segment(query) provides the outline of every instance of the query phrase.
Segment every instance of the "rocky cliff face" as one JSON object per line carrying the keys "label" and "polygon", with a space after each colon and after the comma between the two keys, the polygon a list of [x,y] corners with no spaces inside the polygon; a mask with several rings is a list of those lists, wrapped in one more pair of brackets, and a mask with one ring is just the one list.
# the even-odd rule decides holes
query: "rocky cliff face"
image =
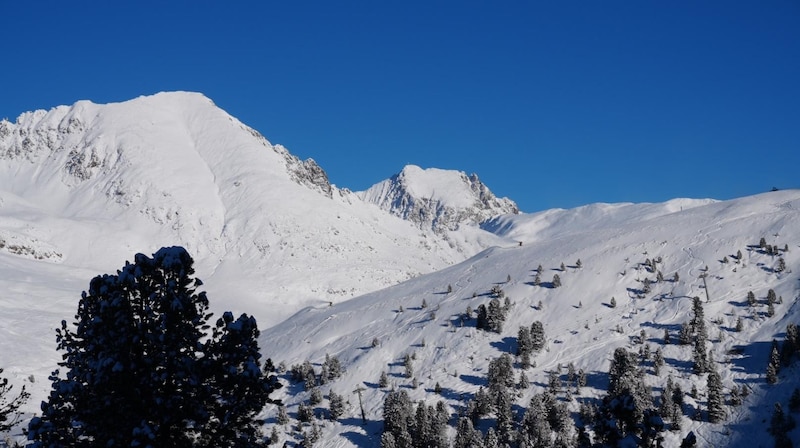
{"label": "rocky cliff face", "polygon": [[439,233],[456,230],[463,225],[478,225],[496,215],[520,213],[517,205],[510,199],[497,197],[481,182],[476,174],[469,175],[459,171],[435,169],[423,169],[409,164],[398,174],[358,194],[366,201],[373,203],[395,215],[415,223],[422,228],[430,228]]}

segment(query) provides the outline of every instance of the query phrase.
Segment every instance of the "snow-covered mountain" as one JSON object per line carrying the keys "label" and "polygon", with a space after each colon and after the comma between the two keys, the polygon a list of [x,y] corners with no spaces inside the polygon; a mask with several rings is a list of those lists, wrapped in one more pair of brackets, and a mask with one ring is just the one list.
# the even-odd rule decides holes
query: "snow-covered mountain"
{"label": "snow-covered mountain", "polygon": [[101,105],[85,102],[22,114],[16,122],[0,121],[0,239],[4,242],[1,254],[45,260],[64,266],[102,272],[110,271],[137,252],[151,253],[162,246],[184,245],[198,261],[200,273],[213,283],[214,276],[238,277],[237,282],[214,291],[225,297],[225,307],[251,310],[266,326],[276,323],[307,304],[339,301],[445,267],[502,239],[473,227],[470,238],[458,238],[458,248],[439,236],[375,208],[347,190],[331,185],[323,169],[310,159],[304,162],[215,106],[208,98],[196,93],[164,93],[115,104]]}
{"label": "snow-covered mountain", "polygon": [[[203,95],[176,91],[103,106],[86,102],[23,114],[16,122],[0,121],[0,329],[0,367],[16,388],[24,384],[33,396],[23,410],[30,416],[51,387],[47,378],[61,358],[55,347],[54,327],[74,315],[78,299],[92,277],[117,270],[138,251],[149,255],[162,246],[183,245],[192,255],[214,311],[248,312],[259,318],[263,354],[288,366],[309,360],[318,370],[327,353],[340,359],[346,372],[321,388],[348,396],[345,416],[336,422],[320,421],[322,447],[379,447],[383,400],[392,386],[430,404],[440,399],[454,417],[485,383],[489,362],[504,353],[514,354],[518,327],[543,322],[548,347],[534,357],[536,366],[525,370],[532,388],[515,392],[514,410],[523,413],[532,395],[545,389],[553,371],[564,377],[569,362],[588,373],[587,386],[560,398],[575,415],[579,402],[591,402],[604,394],[611,355],[617,347],[662,349],[667,365],[656,375],[651,361],[644,361],[645,380],[658,397],[669,375],[687,392],[696,385],[699,395],[686,398],[680,431],[666,433],[666,446],[676,446],[689,431],[697,433],[701,446],[773,446],[765,424],[776,401],[785,405],[799,367],[784,368],[776,385],[766,385],[764,378],[772,338],[783,339],[787,324],[800,321],[798,271],[800,259],[800,191],[779,191],[734,200],[678,199],[658,204],[598,204],[521,215],[512,201],[495,197],[473,174],[408,166],[399,174],[359,194],[334,186],[314,160],[302,161],[221,110]],[[703,297],[712,356],[727,393],[735,386],[751,391],[743,405],[726,407],[726,423],[712,424],[691,420],[694,411],[706,407],[706,374],[693,375],[691,347],[664,343],[665,330],[675,340],[682,323],[689,321],[694,296]],[[500,288],[511,304],[501,333],[479,331],[465,313],[489,302],[491,289]],[[310,396],[299,384],[278,391],[293,418]],[[279,428],[280,438],[292,446],[310,426],[294,423]],[[402,357],[411,353],[418,388],[403,374]],[[769,317],[766,295],[771,288],[782,298]],[[361,389],[368,424],[362,426],[356,390]],[[266,409],[266,430],[275,425],[276,408]],[[381,371],[389,374],[390,388],[377,387]],[[478,426],[485,432],[495,421],[490,412]],[[758,303],[750,307],[745,296],[753,290]],[[544,267],[537,285],[534,268]],[[761,238],[776,250],[760,248]],[[324,416],[326,400],[315,407]],[[646,345],[636,343],[644,330]],[[563,286],[552,287],[557,274]]]}
{"label": "snow-covered mountain", "polygon": [[517,205],[509,198],[497,198],[478,178],[476,174],[468,176],[465,172],[443,170],[434,168],[424,169],[414,165],[407,165],[400,173],[374,185],[367,190],[358,194],[367,201],[373,203],[395,215],[418,224],[422,229],[432,229],[439,233],[457,230],[463,225],[478,225],[495,216],[520,213]]}

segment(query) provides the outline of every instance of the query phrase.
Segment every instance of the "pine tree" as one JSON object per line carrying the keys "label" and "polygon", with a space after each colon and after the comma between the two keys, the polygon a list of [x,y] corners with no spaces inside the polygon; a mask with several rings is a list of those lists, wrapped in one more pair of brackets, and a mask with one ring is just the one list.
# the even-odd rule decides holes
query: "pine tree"
{"label": "pine tree", "polygon": [[789,400],[789,408],[790,412],[795,413],[800,411],[800,388],[795,387]]}
{"label": "pine tree", "polygon": [[537,272],[537,273],[534,278],[533,285],[536,286],[540,286],[541,282],[541,274]]}
{"label": "pine tree", "polygon": [[74,328],[65,321],[57,331],[58,349],[65,352],[60,366],[67,372],[64,377],[54,372],[51,394],[42,407],[42,416],[31,419],[28,434],[34,446],[75,445],[81,440],[92,440],[95,445],[209,446],[258,446],[264,442],[256,416],[270,400],[269,394],[279,387],[271,361],[267,361],[263,370],[258,364],[261,356],[257,341],[259,333],[254,318],[244,314],[236,320],[228,311],[212,325],[207,322],[211,315],[206,294],[196,290],[203,283],[194,277],[193,260],[182,247],[160,249],[152,258],[139,254],[116,274],[95,277],[79,302]]}
{"label": "pine tree", "polygon": [[282,405],[278,407],[278,414],[276,419],[277,423],[281,425],[285,425],[289,423],[289,417],[286,410],[285,406]]}
{"label": "pine tree", "polygon": [[530,382],[527,376],[524,371],[520,372],[519,379],[517,383],[517,388],[521,390],[528,389],[530,386]]}
{"label": "pine tree", "polygon": [[534,321],[531,326],[530,332],[531,342],[531,347],[534,352],[538,352],[542,350],[545,346],[546,340],[544,329],[541,321]]}
{"label": "pine tree", "polygon": [[486,316],[486,328],[490,331],[497,333],[501,333],[504,320],[505,320],[505,311],[497,298],[493,298],[489,303]]}
{"label": "pine tree", "polygon": [[309,398],[309,402],[311,405],[315,405],[321,403],[323,398],[322,393],[318,387],[315,387],[311,389],[310,397]]}
{"label": "pine tree", "polygon": [[669,331],[666,327],[664,330],[663,341],[665,345],[671,344],[670,343],[670,336]]}
{"label": "pine tree", "polygon": [[743,329],[743,322],[741,317],[737,317],[737,320],[735,325],[735,329],[737,332],[741,332]]}
{"label": "pine tree", "polygon": [[527,326],[521,326],[518,331],[517,342],[517,348],[516,355],[520,357],[520,365],[522,369],[528,369],[531,365],[531,354],[533,351],[533,343],[530,330]]}
{"label": "pine tree", "polygon": [[684,322],[681,326],[679,333],[679,343],[682,345],[689,345],[692,341],[692,333],[690,324],[688,322]]}
{"label": "pine tree", "polygon": [[413,377],[414,372],[413,367],[411,356],[409,354],[405,354],[403,363],[405,372],[405,378],[409,378]]}
{"label": "pine tree", "polygon": [[[0,432],[5,432],[11,429],[19,420],[20,415],[17,410],[29,399],[30,395],[23,384],[19,394],[12,398],[9,395],[13,387],[7,378],[2,377],[0,380]],[[0,369],[1,375],[4,369]]]}
{"label": "pine tree", "polygon": [[775,438],[775,446],[780,448],[793,446],[791,440],[788,435],[789,431],[795,427],[794,422],[791,418],[786,416],[779,402],[775,402],[774,408],[768,432]]}
{"label": "pine tree", "polygon": [[309,405],[305,403],[300,403],[298,406],[297,419],[301,422],[307,423],[312,421],[314,419],[314,415],[313,408]]}
{"label": "pine tree", "polygon": [[483,442],[481,434],[478,430],[475,430],[470,419],[462,416],[458,421],[456,435],[453,441],[453,448],[483,448]]}
{"label": "pine tree", "polygon": [[559,275],[558,274],[554,274],[553,278],[552,283],[553,288],[557,288],[562,286],[561,280]]}
{"label": "pine tree", "polygon": [[552,429],[548,418],[548,413],[543,394],[537,394],[532,397],[523,417],[520,430],[520,437],[523,442],[521,445],[527,447],[552,447]]}
{"label": "pine tree", "polygon": [[274,445],[278,443],[279,441],[279,435],[277,431],[277,427],[273,426],[271,432],[269,440],[270,440],[270,445]]}
{"label": "pine tree", "polygon": [[344,412],[344,400],[342,395],[336,394],[332,389],[329,393],[329,416],[330,420],[338,420]]}
{"label": "pine tree", "polygon": [[514,385],[513,370],[513,362],[511,358],[508,354],[504,353],[500,357],[492,359],[489,364],[487,374],[488,385],[492,390],[500,388],[510,387]]}
{"label": "pine tree", "polygon": [[387,371],[382,371],[379,380],[379,387],[384,388],[388,386],[388,376],[386,372]]}
{"label": "pine tree", "polygon": [[655,352],[653,362],[653,367],[654,375],[660,376],[660,372],[665,363],[665,358],[664,360],[662,349],[658,348]]}
{"label": "pine tree", "polygon": [[[383,409],[384,436],[388,433],[392,435],[391,442],[395,443],[397,447],[404,447],[409,448],[412,446],[411,427],[414,420],[414,412],[413,405],[406,390],[390,391],[385,397]],[[381,437],[383,442],[385,437]]]}
{"label": "pine tree", "polygon": [[578,259],[575,264],[578,269],[582,268],[582,263],[580,259]]}
{"label": "pine tree", "polygon": [[756,304],[756,298],[753,292],[751,291],[750,290],[747,294],[747,301],[749,305],[749,306],[754,307]]}
{"label": "pine tree", "polygon": [[708,375],[707,382],[707,401],[708,421],[712,423],[718,423],[724,420],[726,416],[724,408],[723,390],[721,377],[714,368],[711,368]]}
{"label": "pine tree", "polygon": [[617,304],[615,297],[612,297],[609,304],[611,308],[616,308]]}
{"label": "pine tree", "polygon": [[563,273],[566,269],[565,264],[562,262],[560,266],[560,269]]}
{"label": "pine tree", "polygon": [[709,369],[709,364],[705,347],[705,342],[700,336],[696,336],[693,348],[693,372],[698,375],[707,372]]}

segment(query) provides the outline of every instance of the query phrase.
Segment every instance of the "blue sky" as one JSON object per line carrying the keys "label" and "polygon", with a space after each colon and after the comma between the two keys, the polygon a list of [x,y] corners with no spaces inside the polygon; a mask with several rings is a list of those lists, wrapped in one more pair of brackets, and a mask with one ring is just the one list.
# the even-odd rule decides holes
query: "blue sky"
{"label": "blue sky", "polygon": [[511,197],[527,212],[599,202],[657,202],[676,197],[729,199],[777,188],[797,188],[800,168],[800,4],[796,1],[456,1],[332,1],[222,2],[218,1],[4,2],[0,22],[3,62],[0,68],[0,116],[14,120],[20,112],[88,99],[99,103],[120,101],[165,90],[201,91],[233,115],[298,156],[317,160],[337,186],[362,190],[411,164],[477,173],[497,195]]}

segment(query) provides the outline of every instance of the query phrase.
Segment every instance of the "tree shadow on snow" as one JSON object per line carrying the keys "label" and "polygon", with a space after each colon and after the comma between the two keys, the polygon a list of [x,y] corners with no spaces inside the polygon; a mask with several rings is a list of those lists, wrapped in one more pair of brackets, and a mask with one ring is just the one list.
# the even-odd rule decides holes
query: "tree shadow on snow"
{"label": "tree shadow on snow", "polygon": [[466,383],[478,386],[486,386],[487,382],[486,378],[472,375],[463,374],[458,377]]}
{"label": "tree shadow on snow", "polygon": [[490,343],[490,346],[497,349],[501,352],[510,354],[514,356],[516,349],[516,338],[512,337],[505,337],[500,341],[494,341]]}

